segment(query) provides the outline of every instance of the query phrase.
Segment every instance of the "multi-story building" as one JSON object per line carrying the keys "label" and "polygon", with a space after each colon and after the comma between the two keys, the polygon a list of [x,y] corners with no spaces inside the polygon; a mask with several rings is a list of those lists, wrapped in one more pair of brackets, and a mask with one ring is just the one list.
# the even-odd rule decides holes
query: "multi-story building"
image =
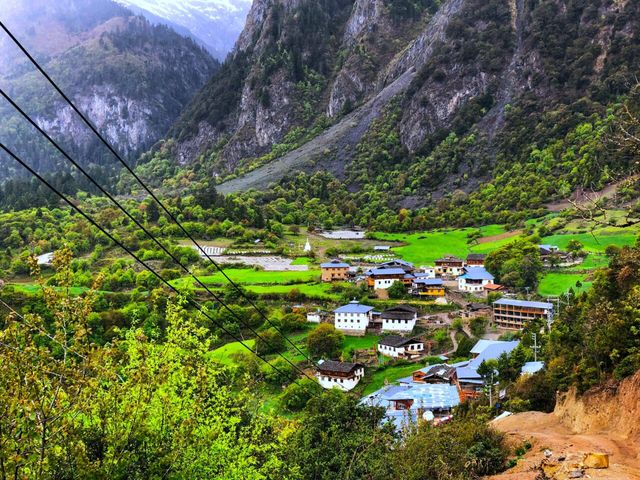
{"label": "multi-story building", "polygon": [[465,273],[458,278],[458,287],[460,291],[475,293],[483,293],[487,284],[493,284],[494,276],[490,274],[487,270],[482,267],[465,267]]}
{"label": "multi-story building", "polygon": [[321,278],[323,282],[343,281],[347,280],[350,266],[346,263],[336,259],[331,261],[320,265],[321,269]]}
{"label": "multi-story building", "polygon": [[365,367],[357,363],[341,362],[328,360],[318,362],[316,376],[320,385],[325,389],[338,388],[344,391],[350,391],[355,387],[364,376]]}
{"label": "multi-story building", "polygon": [[372,320],[373,307],[361,304],[357,301],[353,300],[348,304],[340,307],[334,311],[334,324],[335,328],[348,334],[359,335],[364,335],[368,326]]}
{"label": "multi-story building", "polygon": [[415,295],[433,298],[440,298],[445,297],[445,287],[442,279],[438,278],[419,278],[413,280],[411,292]]}
{"label": "multi-story building", "polygon": [[398,332],[409,333],[413,331],[417,321],[417,310],[407,305],[397,305],[382,312],[379,317],[380,326],[382,332]]}
{"label": "multi-story building", "polygon": [[436,260],[435,263],[436,271],[437,275],[445,277],[456,277],[464,273],[464,260],[457,257],[450,255],[448,255],[443,257]]}
{"label": "multi-story building", "polygon": [[469,267],[484,267],[485,260],[486,258],[486,254],[475,253],[471,253],[467,255],[466,262],[466,266]]}
{"label": "multi-story building", "polygon": [[553,304],[545,302],[528,301],[503,298],[493,302],[493,323],[497,326],[509,329],[522,329],[528,322],[539,319],[549,324],[553,321],[554,313]]}
{"label": "multi-story building", "polygon": [[410,338],[394,335],[390,335],[381,338],[378,344],[377,350],[382,354],[389,357],[410,359],[421,356],[424,352],[425,346],[423,341],[414,338]]}

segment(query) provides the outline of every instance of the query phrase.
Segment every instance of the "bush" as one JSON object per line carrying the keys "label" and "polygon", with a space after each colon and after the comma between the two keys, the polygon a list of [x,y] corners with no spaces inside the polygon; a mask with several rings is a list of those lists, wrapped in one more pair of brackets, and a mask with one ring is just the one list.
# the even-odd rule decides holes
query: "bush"
{"label": "bush", "polygon": [[316,382],[307,378],[303,378],[291,384],[285,388],[279,399],[281,407],[292,412],[303,410],[313,395],[320,392],[320,387]]}
{"label": "bush", "polygon": [[257,354],[261,355],[281,352],[285,347],[285,339],[275,328],[271,328],[265,331],[260,332],[260,336],[256,338],[255,349]]}

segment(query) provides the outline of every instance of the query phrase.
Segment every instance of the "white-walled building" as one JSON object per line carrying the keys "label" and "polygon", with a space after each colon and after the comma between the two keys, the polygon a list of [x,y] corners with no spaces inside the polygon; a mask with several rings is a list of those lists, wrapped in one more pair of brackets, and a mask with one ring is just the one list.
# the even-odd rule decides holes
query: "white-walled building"
{"label": "white-walled building", "polygon": [[417,321],[417,310],[407,305],[398,305],[385,310],[380,314],[381,330],[383,332],[398,332],[409,333],[413,331]]}
{"label": "white-walled building", "polygon": [[344,391],[350,391],[357,385],[364,375],[364,366],[356,363],[341,362],[329,360],[318,362],[316,376],[321,386],[326,389],[338,388]]}
{"label": "white-walled building", "polygon": [[414,275],[415,279],[419,279],[423,278],[428,279],[432,279],[436,278],[436,267],[426,266],[426,267],[422,267],[421,266],[420,271],[414,272]]}
{"label": "white-walled building", "polygon": [[368,326],[372,319],[373,307],[361,304],[357,301],[353,300],[348,304],[340,307],[334,311],[334,324],[335,328],[348,334],[364,335]]}
{"label": "white-walled building", "polygon": [[316,310],[308,312],[306,316],[307,320],[307,322],[314,323],[321,323],[323,319],[330,315],[328,312],[324,311],[319,308],[316,309]]}
{"label": "white-walled building", "polygon": [[407,358],[409,359],[420,356],[424,353],[424,342],[414,338],[408,338],[395,335],[390,335],[380,339],[376,350],[382,354],[394,358]]}
{"label": "white-walled building", "polygon": [[473,293],[479,293],[484,292],[485,285],[492,284],[494,280],[494,276],[489,273],[484,267],[465,267],[465,273],[458,278],[458,289],[461,291]]}

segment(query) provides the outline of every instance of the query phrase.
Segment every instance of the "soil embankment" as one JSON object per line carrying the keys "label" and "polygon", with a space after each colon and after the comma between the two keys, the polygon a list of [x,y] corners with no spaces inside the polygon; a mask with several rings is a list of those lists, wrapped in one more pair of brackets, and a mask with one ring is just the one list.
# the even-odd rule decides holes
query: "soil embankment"
{"label": "soil embankment", "polygon": [[[561,395],[553,413],[529,412],[514,415],[494,422],[495,427],[506,434],[509,442],[515,446],[529,442],[531,447],[523,459],[519,460],[517,466],[502,474],[490,478],[494,480],[535,480],[544,478],[557,479],[571,478],[570,473],[578,469],[587,453],[606,453],[609,457],[609,469],[585,469],[581,478],[627,480],[640,480],[640,371],[633,376],[619,383],[611,383],[592,390],[580,396],[574,391]],[[545,464],[546,477],[541,476],[540,466]]]}

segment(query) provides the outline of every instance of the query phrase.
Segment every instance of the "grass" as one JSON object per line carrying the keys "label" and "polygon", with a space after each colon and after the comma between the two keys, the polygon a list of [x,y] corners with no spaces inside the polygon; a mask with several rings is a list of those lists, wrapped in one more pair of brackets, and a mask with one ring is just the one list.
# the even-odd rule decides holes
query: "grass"
{"label": "grass", "polygon": [[[319,280],[320,276],[320,270],[276,272],[250,269],[229,268],[231,269],[225,269],[225,273],[236,283],[246,285],[257,285],[261,284],[265,285],[295,283],[302,283]],[[229,282],[219,271],[214,274],[206,276],[198,276],[199,280],[208,285],[224,285]],[[171,282],[175,285],[182,284],[182,282],[195,282],[189,277],[184,277]]]}
{"label": "grass", "polygon": [[350,336],[346,336],[344,340],[342,348],[344,352],[345,352],[351,349],[355,350],[372,349],[379,341],[380,337],[375,335],[366,335],[360,337]]}
{"label": "grass", "polygon": [[[249,352],[240,342],[230,342],[216,349],[209,354],[211,359],[221,364],[229,366],[235,364],[235,362],[231,357],[231,355],[241,352]],[[256,340],[250,339],[243,342],[250,348],[253,348]]]}
{"label": "grass", "polygon": [[[542,279],[538,289],[538,293],[543,296],[557,296],[566,292],[572,287],[576,293],[584,291],[591,287],[592,282],[584,280],[588,277],[583,274],[559,273],[547,273]],[[576,282],[582,282],[582,287],[576,287]]]}
{"label": "grass", "polygon": [[[456,255],[464,258],[469,253],[487,253],[513,240],[513,237],[493,241],[476,245],[469,245],[467,236],[478,229],[467,228],[451,230],[441,230],[422,233],[406,234],[397,234],[377,233],[375,237],[388,241],[402,242],[407,245],[392,248],[392,251],[404,259],[418,265],[432,265],[436,259],[448,254]],[[479,228],[483,238],[502,234],[506,231],[499,225],[492,225]]]}
{"label": "grass", "polygon": [[[42,290],[40,285],[36,284],[18,283],[11,283],[6,286],[8,287],[12,287],[16,293],[19,293],[29,295],[36,295],[40,294]],[[85,287],[74,287],[69,287],[70,294],[75,296],[80,295],[91,290]],[[60,288],[56,288],[57,292],[61,290]]]}
{"label": "grass", "polygon": [[244,287],[249,291],[259,295],[274,294],[280,294],[285,295],[294,290],[310,298],[317,298],[337,301],[341,298],[341,294],[331,292],[332,284],[315,283],[313,284],[277,285],[266,286],[264,285],[253,285]]}
{"label": "grass", "polygon": [[638,234],[638,230],[616,229],[605,228],[595,231],[593,235],[589,233],[571,233],[554,235],[542,238],[542,243],[556,245],[561,249],[565,249],[570,240],[578,240],[583,244],[586,251],[598,253],[603,253],[608,245],[614,245],[622,247],[634,244]]}
{"label": "grass", "polygon": [[311,265],[313,264],[313,260],[309,257],[297,257],[292,261],[292,265]]}
{"label": "grass", "polygon": [[407,365],[390,366],[376,371],[371,377],[369,382],[363,390],[362,395],[368,395],[378,390],[384,386],[385,382],[392,383],[400,379],[411,375],[415,371],[427,365],[431,365],[436,363],[440,363],[439,359],[435,357],[429,357],[424,361]]}

